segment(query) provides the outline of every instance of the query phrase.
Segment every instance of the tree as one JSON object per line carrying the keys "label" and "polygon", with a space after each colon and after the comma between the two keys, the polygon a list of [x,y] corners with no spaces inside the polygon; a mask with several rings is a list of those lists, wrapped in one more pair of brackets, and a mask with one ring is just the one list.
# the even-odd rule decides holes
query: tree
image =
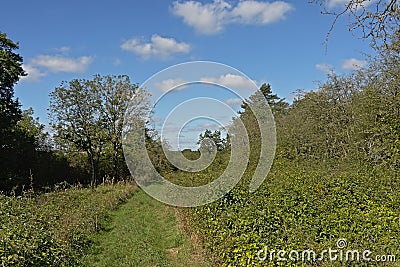
{"label": "tree", "polygon": [[6,34],[0,32],[0,158],[2,159],[0,162],[0,174],[2,177],[7,179],[12,176],[13,171],[12,166],[16,165],[10,159],[14,158],[17,140],[15,134],[15,128],[17,123],[21,118],[22,114],[18,100],[14,100],[14,85],[19,81],[20,77],[26,75],[22,67],[22,57],[13,51],[19,48],[18,44],[7,38]]}
{"label": "tree", "polygon": [[[283,112],[287,109],[289,105],[288,104],[285,100],[284,98],[280,98],[278,95],[273,93],[270,84],[263,83],[259,89],[259,91],[263,94],[267,101],[270,107],[273,114],[273,115],[277,115],[279,113]],[[248,107],[248,103],[244,102],[241,107],[246,110]],[[250,96],[250,101],[252,100],[252,96]]]}
{"label": "tree", "polygon": [[34,145],[36,151],[45,151],[49,152],[52,150],[52,146],[50,137],[49,133],[45,131],[45,125],[41,124],[38,117],[34,118],[34,112],[32,108],[27,109],[22,112],[22,117],[17,123],[18,128],[25,136],[31,140]]}
{"label": "tree", "polygon": [[273,114],[273,115],[277,115],[277,114],[282,112],[286,109],[288,108],[288,103],[284,101],[286,100],[284,98],[280,98],[277,94],[273,94],[270,84],[263,83],[259,89],[265,97],[270,107]]}
{"label": "tree", "polygon": [[[55,140],[61,149],[69,151],[76,150],[86,152],[91,168],[91,184],[96,184],[100,169],[104,170],[104,174],[118,178],[119,170],[125,167],[122,151],[122,142],[121,138],[125,111],[133,96],[142,101],[146,101],[147,95],[144,90],[139,89],[136,84],[131,84],[128,76],[123,75],[117,76],[105,76],[95,75],[93,80],[76,79],[69,82],[64,82],[50,94],[51,103],[50,106],[50,116],[51,124],[56,133]],[[111,172],[107,166],[109,156],[112,161]],[[101,167],[99,165],[102,159],[105,159]]]}
{"label": "tree", "polygon": [[19,48],[18,44],[7,38],[6,34],[0,32],[0,128],[2,139],[1,147],[6,146],[5,139],[9,133],[10,128],[14,126],[21,117],[21,111],[19,101],[13,99],[14,95],[13,86],[19,81],[20,77],[26,75],[22,67],[22,57],[13,51]]}
{"label": "tree", "polygon": [[55,89],[50,95],[50,121],[52,128],[56,131],[55,140],[60,148],[71,152],[75,149],[86,152],[91,166],[91,183],[95,186],[98,169],[98,163],[103,146],[105,142],[105,133],[103,128],[100,110],[100,102],[95,93],[91,81],[75,79],[69,82],[62,82],[60,86]]}
{"label": "tree", "polygon": [[103,126],[106,131],[107,141],[107,145],[105,148],[107,152],[106,155],[110,155],[112,160],[112,177],[118,178],[120,174],[125,168],[122,146],[122,131],[124,114],[129,103],[129,102],[134,94],[139,94],[139,89],[137,84],[131,84],[129,77],[125,75],[113,76],[108,75],[103,77],[99,75],[95,75],[93,82],[94,84],[94,88],[100,100],[100,108],[102,119],[104,124]]}
{"label": "tree", "polygon": [[217,130],[216,129],[213,133],[210,129],[206,129],[204,133],[199,135],[199,141],[196,143],[201,146],[199,150],[204,149],[209,152],[211,153],[216,150],[219,151],[223,151],[228,145],[228,138],[230,137],[224,138],[221,137],[221,131]]}
{"label": "tree", "polygon": [[278,137],[279,145],[278,154],[286,156],[290,158],[310,158],[326,160],[332,158],[344,158],[348,156],[350,150],[354,135],[355,114],[353,108],[353,102],[355,90],[353,83],[353,77],[343,77],[335,75],[330,75],[327,81],[319,86],[318,90],[305,93],[302,97],[295,100],[285,115],[279,118],[277,125]]}
{"label": "tree", "polygon": [[358,138],[358,144],[359,148],[363,154],[363,159],[375,163],[387,163],[397,168],[400,166],[400,75],[400,33],[382,50],[376,58],[372,59],[368,67],[358,73],[357,78],[362,89],[355,100],[355,107],[359,116],[357,126],[359,135]]}
{"label": "tree", "polygon": [[344,15],[348,15],[349,19],[349,30],[354,31],[358,29],[362,31],[362,38],[371,39],[376,48],[378,46],[379,40],[386,44],[390,37],[395,33],[400,31],[400,10],[398,0],[379,0],[375,1],[365,0],[349,0],[345,2],[343,8],[339,11],[331,11],[331,1],[327,0],[312,0],[310,1],[324,6],[323,14],[333,15],[334,19],[330,29],[327,35],[327,41],[338,19]]}
{"label": "tree", "polygon": [[19,81],[20,77],[26,75],[22,67],[22,57],[13,51],[19,48],[18,44],[7,38],[6,34],[0,32],[0,134],[2,137],[0,142],[0,148],[3,149],[10,146],[10,139],[11,130],[16,124],[21,117],[21,111],[19,101],[13,99],[14,95],[13,86]]}

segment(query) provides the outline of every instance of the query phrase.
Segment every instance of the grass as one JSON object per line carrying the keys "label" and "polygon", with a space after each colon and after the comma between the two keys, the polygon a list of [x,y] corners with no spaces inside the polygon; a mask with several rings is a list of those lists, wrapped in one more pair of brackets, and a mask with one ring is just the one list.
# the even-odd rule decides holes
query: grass
{"label": "grass", "polygon": [[91,250],[91,252],[85,259],[86,265],[91,266],[169,266],[208,266],[206,262],[201,258],[189,239],[182,231],[178,224],[174,208],[165,205],[152,198],[139,189],[125,204],[115,211],[111,212],[109,222],[105,225],[105,230],[101,232],[93,238],[94,245]]}
{"label": "grass", "polygon": [[103,184],[93,189],[89,188],[74,187],[66,189],[61,187],[50,193],[36,195],[31,191],[22,196],[12,197],[0,195],[0,266],[80,266],[82,257],[90,245],[90,237],[101,229],[101,223],[107,216],[108,212],[127,200],[137,188],[136,184],[122,182],[115,184]]}

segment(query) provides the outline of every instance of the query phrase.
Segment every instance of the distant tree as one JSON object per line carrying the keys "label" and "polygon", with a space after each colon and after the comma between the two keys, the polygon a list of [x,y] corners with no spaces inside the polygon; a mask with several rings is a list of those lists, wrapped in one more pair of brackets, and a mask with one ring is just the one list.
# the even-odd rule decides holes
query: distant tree
{"label": "distant tree", "polygon": [[284,101],[286,100],[284,98],[280,98],[277,94],[273,94],[270,84],[269,84],[263,83],[265,84],[262,84],[259,90],[262,92],[266,99],[270,107],[273,114],[276,115],[279,113],[283,112],[284,110],[288,108],[288,103]]}
{"label": "distant tree", "polygon": [[216,150],[221,151],[228,147],[227,141],[228,143],[228,138],[222,138],[221,133],[221,131],[217,130],[216,129],[213,133],[211,130],[207,129],[206,128],[205,132],[199,135],[199,139],[197,143],[197,144],[201,146],[200,149],[205,149],[205,150],[210,152],[210,153]]}
{"label": "distant tree", "polygon": [[[286,103],[284,98],[280,98],[278,95],[273,93],[270,84],[263,83],[259,89],[266,99],[270,107],[273,114],[276,115],[279,113],[284,112],[284,110],[288,108],[289,104],[287,102]],[[245,102],[242,104],[242,108],[246,110],[248,108],[248,104]],[[251,102],[252,98],[250,95],[250,100]]]}
{"label": "distant tree", "polygon": [[34,112],[32,108],[22,111],[22,118],[17,122],[17,126],[19,130],[23,132],[23,134],[33,142],[36,151],[46,151],[48,152],[52,150],[52,142],[49,133],[45,131],[45,125],[41,124],[38,117],[34,118]]}

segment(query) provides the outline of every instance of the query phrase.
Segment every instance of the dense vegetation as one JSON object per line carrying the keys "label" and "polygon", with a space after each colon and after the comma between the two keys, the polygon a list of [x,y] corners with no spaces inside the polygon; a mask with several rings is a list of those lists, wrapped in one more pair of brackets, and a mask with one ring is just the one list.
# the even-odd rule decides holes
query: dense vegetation
{"label": "dense vegetation", "polygon": [[48,187],[60,182],[66,181],[69,183],[87,183],[87,174],[85,165],[75,164],[81,160],[77,158],[78,154],[74,153],[67,154],[62,151],[53,149],[53,143],[48,133],[44,130],[45,126],[39,123],[39,119],[33,117],[33,111],[31,108],[27,110],[22,110],[18,99],[14,99],[14,86],[22,76],[27,75],[22,68],[22,57],[15,52],[18,48],[18,44],[7,38],[6,34],[0,32],[0,137],[0,191],[6,193],[15,192],[19,194],[24,190],[37,190],[41,188]]}
{"label": "dense vegetation", "polygon": [[115,184],[103,184],[93,189],[78,187],[70,187],[66,184],[59,184],[52,192],[38,195],[28,192],[21,196],[16,197],[10,196],[0,196],[0,258],[2,266],[78,266],[83,264],[82,259],[90,245],[93,235],[102,229],[104,222],[108,219],[109,211],[115,208],[133,194],[137,187],[134,183],[121,183]]}
{"label": "dense vegetation", "polygon": [[[186,223],[185,230],[199,237],[211,261],[218,266],[254,266],[309,265],[317,266],[390,264],[390,259],[385,263],[357,261],[352,262],[305,259],[298,258],[279,261],[276,253],[280,250],[313,250],[318,253],[330,248],[337,249],[337,240],[346,239],[344,250],[370,250],[372,260],[377,255],[400,257],[398,242],[400,235],[400,39],[397,1],[378,1],[376,13],[362,13],[364,1],[350,0],[345,9],[355,18],[354,27],[366,27],[364,38],[372,37],[377,56],[369,59],[369,65],[347,75],[332,74],[315,91],[299,92],[291,105],[273,93],[269,84],[263,84],[260,89],[270,105],[275,118],[278,142],[275,162],[264,183],[255,193],[248,193],[248,186],[259,160],[261,140],[258,124],[248,104],[253,101],[252,96],[243,104],[239,116],[251,134],[251,151],[248,167],[242,180],[233,190],[216,202],[197,208],[179,210],[179,218]],[[140,108],[135,120],[146,120],[141,115],[147,111],[147,93],[131,82],[127,76],[94,76],[92,80],[78,79],[61,83],[50,95],[50,118],[54,136],[50,136],[31,109],[22,110],[19,101],[15,99],[13,87],[24,74],[21,56],[15,52],[19,46],[0,32],[0,189],[4,194],[0,195],[0,258],[2,266],[78,266],[83,264],[82,257],[87,252],[94,234],[101,230],[109,211],[130,197],[136,188],[132,182],[123,182],[129,174],[123,157],[122,144],[123,114],[133,96]],[[230,160],[229,136],[222,138],[220,132],[206,130],[200,137],[201,151],[218,151],[215,160],[207,169],[196,173],[181,171],[169,164],[163,154],[158,135],[151,129],[146,129],[146,143],[149,154],[157,170],[177,184],[192,186],[206,184],[220,175]],[[198,159],[200,151],[184,150],[183,154],[190,159]],[[260,260],[259,255],[266,251],[266,260]],[[100,182],[105,180],[112,181],[107,185]],[[270,256],[270,251],[275,251],[275,256]],[[69,184],[77,184],[68,190]],[[214,144],[202,140],[213,140]]]}
{"label": "dense vegetation", "polygon": [[[273,93],[269,85],[263,85],[260,89],[267,99],[275,116],[278,138],[277,154],[273,167],[263,185],[254,193],[248,193],[249,183],[258,162],[260,139],[256,120],[245,102],[240,116],[247,128],[252,133],[251,142],[252,152],[246,173],[238,186],[217,202],[190,210],[180,209],[190,220],[217,265],[224,266],[269,266],[299,264],[322,266],[360,265],[365,266],[366,262],[362,260],[349,262],[331,261],[326,256],[322,261],[307,258],[302,261],[301,250],[313,250],[317,253],[329,248],[337,249],[337,240],[346,239],[347,245],[342,251],[358,250],[361,255],[364,250],[370,250],[372,260],[377,255],[387,256],[387,264],[391,264],[389,254],[399,258],[400,218],[399,198],[400,130],[400,74],[399,70],[400,62],[399,36],[394,36],[390,45],[381,50],[377,58],[371,59],[369,67],[347,75],[330,75],[327,81],[319,86],[318,91],[300,92],[290,106]],[[187,185],[205,184],[219,176],[229,160],[229,150],[220,152],[213,164],[201,173],[175,172],[168,177],[172,180]],[[288,252],[292,250],[300,251],[300,256],[295,260],[290,260],[285,254],[286,261],[279,261],[276,254],[280,249]],[[265,261],[258,259],[258,252],[267,248],[269,252]],[[274,250],[275,254],[271,261],[269,253]],[[372,261],[371,265],[384,264]]]}

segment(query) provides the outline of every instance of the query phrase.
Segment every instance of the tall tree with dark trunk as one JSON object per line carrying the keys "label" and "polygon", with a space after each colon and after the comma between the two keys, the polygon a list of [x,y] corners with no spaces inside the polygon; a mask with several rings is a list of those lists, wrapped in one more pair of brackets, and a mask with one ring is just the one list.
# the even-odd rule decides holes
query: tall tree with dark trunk
{"label": "tall tree with dark trunk", "polygon": [[18,121],[21,119],[22,113],[18,100],[14,99],[14,85],[19,81],[20,77],[26,75],[22,67],[22,57],[13,51],[19,48],[18,44],[7,38],[6,34],[0,32],[0,160],[0,174],[3,176],[8,176],[15,162],[9,162],[13,160],[12,154],[13,156],[17,141],[13,132]]}
{"label": "tall tree with dark trunk", "polygon": [[129,77],[125,75],[113,76],[108,75],[103,77],[96,75],[93,81],[95,90],[100,102],[100,109],[103,122],[107,137],[106,156],[111,157],[112,163],[112,177],[118,179],[123,173],[125,169],[126,172],[122,147],[122,136],[123,120],[125,112],[131,99],[134,95],[138,96],[141,91],[136,84],[131,84]]}
{"label": "tall tree with dark trunk", "polygon": [[[56,143],[63,149],[67,151],[77,151],[86,152],[91,168],[91,182],[94,186],[97,182],[99,173],[101,168],[103,175],[111,176],[118,179],[121,171],[125,166],[122,149],[122,133],[124,114],[132,97],[135,96],[145,102],[148,95],[135,84],[131,84],[128,76],[105,76],[95,75],[93,80],[80,80],[76,79],[69,82],[64,82],[50,94],[50,118],[51,124],[56,133],[55,138]],[[112,165],[111,170],[107,165],[111,158]]]}
{"label": "tall tree with dark trunk", "polygon": [[85,80],[80,80],[76,79],[69,82],[64,82],[50,94],[51,103],[50,106],[50,114],[51,125],[56,132],[55,141],[69,151],[74,150],[83,151],[87,153],[91,168],[91,182],[94,186],[97,180],[98,164],[99,158],[105,142],[105,132],[102,126],[102,121],[100,109],[100,102],[94,92],[91,81]]}

